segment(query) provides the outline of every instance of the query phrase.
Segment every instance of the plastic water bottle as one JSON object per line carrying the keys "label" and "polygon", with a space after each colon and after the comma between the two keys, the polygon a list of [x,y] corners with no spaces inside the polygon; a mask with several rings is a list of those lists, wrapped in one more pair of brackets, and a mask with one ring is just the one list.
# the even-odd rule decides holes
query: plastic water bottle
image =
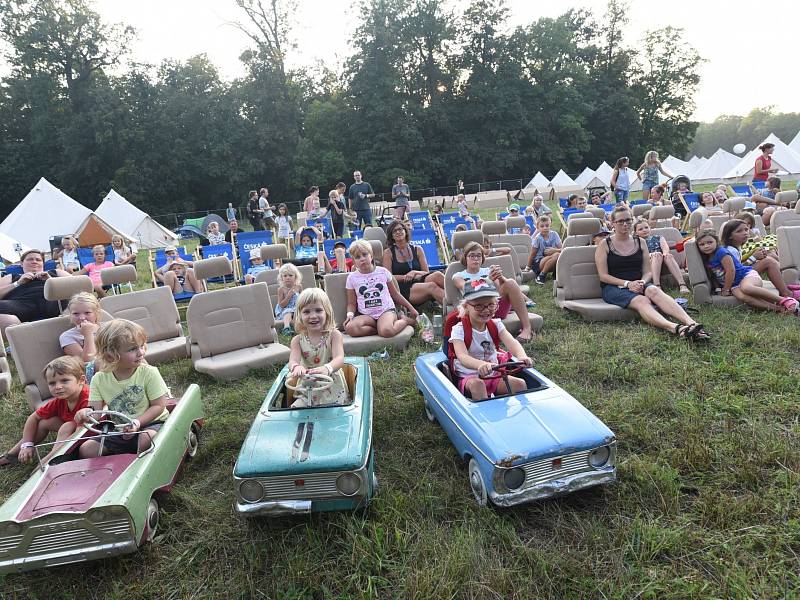
{"label": "plastic water bottle", "polygon": [[427,315],[422,312],[417,319],[422,329],[421,332],[421,337],[424,342],[429,343],[434,343],[434,330],[433,325]]}
{"label": "plastic water bottle", "polygon": [[442,336],[442,331],[443,319],[442,314],[438,313],[433,315],[433,324],[434,334],[437,338]]}

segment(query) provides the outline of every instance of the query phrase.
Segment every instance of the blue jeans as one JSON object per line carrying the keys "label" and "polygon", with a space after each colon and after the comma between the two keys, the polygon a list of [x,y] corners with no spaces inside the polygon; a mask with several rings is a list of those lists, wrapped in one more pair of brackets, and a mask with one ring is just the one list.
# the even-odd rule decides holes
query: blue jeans
{"label": "blue jeans", "polygon": [[358,227],[362,227],[362,222],[367,225],[372,226],[372,214],[371,209],[368,208],[364,209],[356,209],[355,211],[357,215],[356,223]]}
{"label": "blue jeans", "polygon": [[617,189],[614,192],[615,197],[617,202],[625,202],[628,200],[629,194],[629,190],[625,190]]}

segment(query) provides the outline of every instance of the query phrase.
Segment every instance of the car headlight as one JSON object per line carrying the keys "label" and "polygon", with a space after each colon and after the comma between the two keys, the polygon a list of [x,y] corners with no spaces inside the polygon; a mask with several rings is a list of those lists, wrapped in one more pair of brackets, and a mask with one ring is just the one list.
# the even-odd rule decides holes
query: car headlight
{"label": "car headlight", "polygon": [[358,492],[361,486],[361,477],[356,473],[348,472],[350,473],[344,473],[337,478],[336,483],[337,490],[342,494],[346,496],[353,496]]}
{"label": "car headlight", "polygon": [[248,479],[241,482],[239,486],[239,494],[245,501],[253,503],[262,499],[264,495],[264,489],[262,484],[258,480],[252,479]]}
{"label": "car headlight", "polygon": [[525,480],[525,471],[519,467],[506,470],[503,474],[503,481],[507,489],[511,490],[515,490],[522,486]]}
{"label": "car headlight", "polygon": [[595,449],[590,453],[588,458],[590,466],[597,468],[604,466],[608,461],[610,457],[610,448],[607,446],[603,446]]}
{"label": "car headlight", "polygon": [[100,523],[106,519],[106,514],[101,510],[97,509],[91,511],[88,515],[88,519],[93,523]]}

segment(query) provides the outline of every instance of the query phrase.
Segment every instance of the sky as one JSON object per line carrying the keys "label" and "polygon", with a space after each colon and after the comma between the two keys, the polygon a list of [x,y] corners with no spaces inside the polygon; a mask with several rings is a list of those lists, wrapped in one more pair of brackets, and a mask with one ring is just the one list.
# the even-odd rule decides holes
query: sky
{"label": "sky", "polygon": [[[747,114],[752,108],[772,105],[780,112],[800,112],[800,78],[797,74],[797,28],[800,24],[800,0],[774,0],[770,2],[731,0],[669,0],[665,2],[631,2],[626,42],[640,48],[647,31],[669,25],[685,29],[685,38],[693,44],[705,61],[701,67],[701,82],[696,98],[695,120],[710,121],[722,114]],[[140,61],[157,64],[167,58],[181,60],[205,52],[224,77],[231,79],[244,74],[238,57],[248,46],[248,40],[232,23],[242,17],[232,0],[95,0],[94,7],[106,21],[124,23],[135,27],[139,35],[131,53]],[[293,26],[296,45],[287,58],[288,66],[311,65],[320,61],[336,71],[351,51],[346,42],[359,22],[356,7],[352,0],[298,0]],[[506,0],[510,11],[509,28],[525,25],[541,17],[554,17],[571,8],[588,8],[598,15],[605,13],[606,0]],[[457,6],[467,6],[466,1],[450,0]]]}

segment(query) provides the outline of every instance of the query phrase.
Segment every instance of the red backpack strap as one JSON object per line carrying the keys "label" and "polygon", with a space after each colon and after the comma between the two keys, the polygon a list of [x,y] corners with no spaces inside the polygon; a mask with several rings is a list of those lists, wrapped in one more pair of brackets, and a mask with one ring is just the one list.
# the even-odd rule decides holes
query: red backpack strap
{"label": "red backpack strap", "polygon": [[461,319],[461,323],[463,328],[464,334],[464,342],[468,352],[472,342],[473,332],[471,323],[468,316],[465,314]]}
{"label": "red backpack strap", "polygon": [[487,327],[496,350],[499,351],[501,350],[499,335],[499,331],[496,324],[492,318],[487,323]]}

